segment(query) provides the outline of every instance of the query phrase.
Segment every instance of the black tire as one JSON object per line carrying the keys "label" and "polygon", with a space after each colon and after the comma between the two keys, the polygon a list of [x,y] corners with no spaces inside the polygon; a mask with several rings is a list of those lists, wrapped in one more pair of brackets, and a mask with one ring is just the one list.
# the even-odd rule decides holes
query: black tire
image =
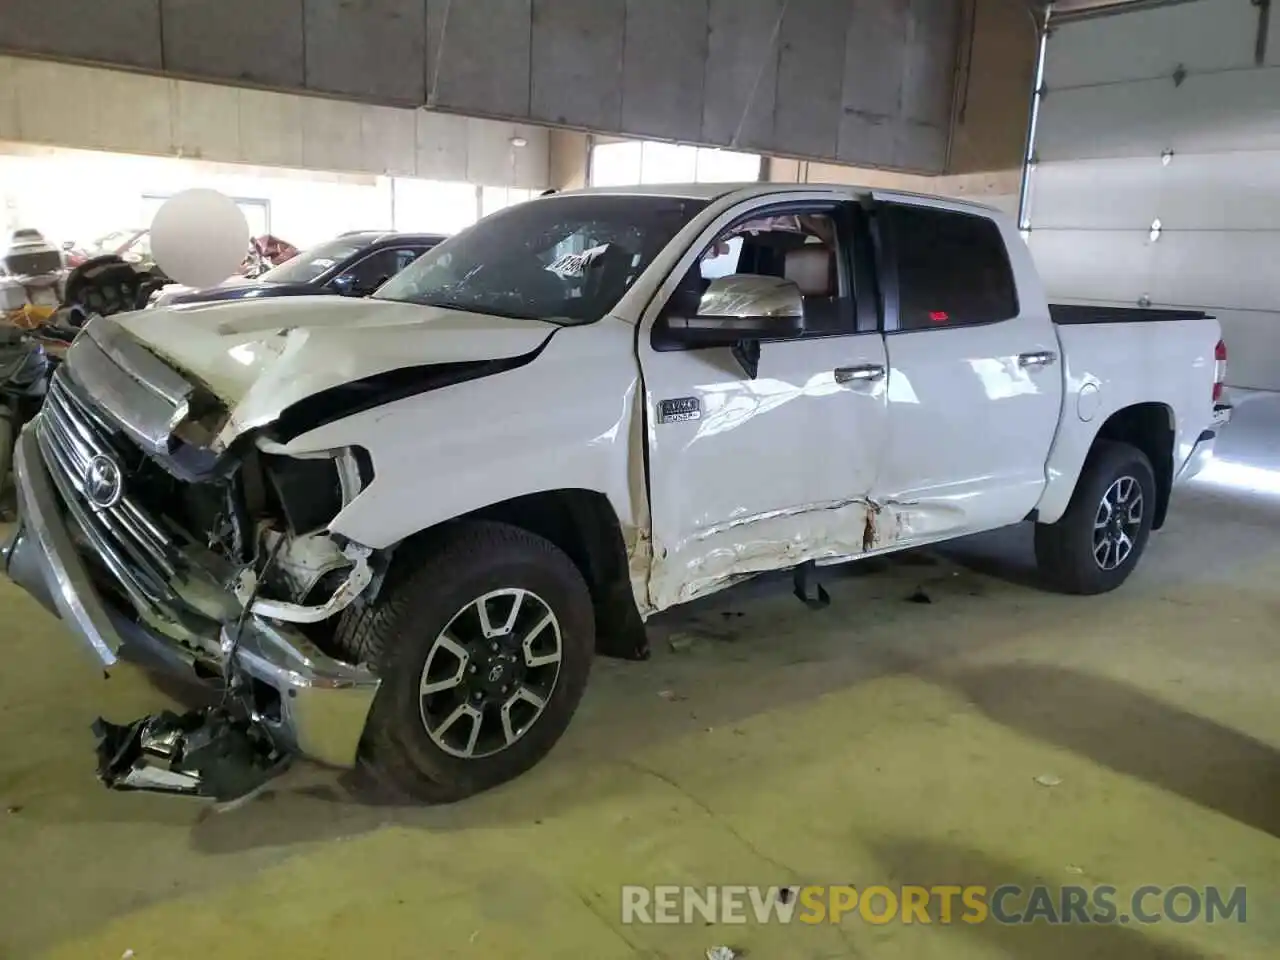
{"label": "black tire", "polygon": [[[1156,485],[1150,461],[1142,451],[1126,443],[1099,440],[1090,454],[1067,509],[1055,524],[1036,524],[1034,543],[1038,567],[1048,586],[1064,593],[1087,595],[1107,592],[1120,586],[1135,568],[1149,539],[1156,503]],[[1142,498],[1140,520],[1127,532],[1133,544],[1122,560],[1107,570],[1095,554],[1095,525],[1102,513],[1102,500],[1123,477],[1135,481]],[[1103,558],[1109,557],[1103,545]]]}
{"label": "black tire", "polygon": [[[517,777],[543,759],[565,731],[585,689],[595,644],[592,598],[576,565],[555,544],[517,527],[493,522],[473,522],[452,527],[398,558],[377,602],[363,609],[350,609],[340,621],[335,639],[343,656],[372,665],[382,680],[361,741],[360,763],[378,782],[423,801],[440,804],[459,800]],[[433,740],[424,723],[420,689],[427,660],[436,639],[467,606],[491,592],[512,588],[529,591],[555,615],[560,631],[560,663],[544,707],[517,740],[487,756],[465,758],[451,754]],[[485,705],[486,722],[491,722],[489,710],[502,708]]]}

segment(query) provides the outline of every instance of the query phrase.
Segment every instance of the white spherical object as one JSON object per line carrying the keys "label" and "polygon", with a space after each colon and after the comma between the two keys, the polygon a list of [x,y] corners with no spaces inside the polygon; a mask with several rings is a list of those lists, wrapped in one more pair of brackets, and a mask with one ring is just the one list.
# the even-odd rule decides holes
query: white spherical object
{"label": "white spherical object", "polygon": [[215,190],[198,188],[182,191],[169,198],[158,210],[150,227],[152,253],[159,268],[173,281],[192,287],[207,287],[221,282],[236,272],[246,256],[249,242],[249,229],[245,216],[233,200]]}

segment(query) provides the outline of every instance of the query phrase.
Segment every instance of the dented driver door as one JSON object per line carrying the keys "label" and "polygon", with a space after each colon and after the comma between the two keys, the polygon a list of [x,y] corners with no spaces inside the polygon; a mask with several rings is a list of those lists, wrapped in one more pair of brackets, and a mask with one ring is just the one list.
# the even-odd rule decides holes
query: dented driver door
{"label": "dented driver door", "polygon": [[[776,196],[749,201],[711,226],[675,272],[661,303],[652,304],[640,332],[639,355],[644,376],[653,557],[649,583],[649,604],[657,610],[709,593],[743,575],[862,552],[868,533],[867,497],[875,480],[886,424],[886,356],[870,293],[865,311],[857,310],[858,271],[850,255],[860,214],[851,204],[833,202],[779,203]],[[673,344],[663,340],[664,313],[699,299],[686,293],[713,277],[742,272],[784,277],[798,283],[804,296],[807,329],[803,338],[761,342],[758,369],[751,377],[731,349]]]}

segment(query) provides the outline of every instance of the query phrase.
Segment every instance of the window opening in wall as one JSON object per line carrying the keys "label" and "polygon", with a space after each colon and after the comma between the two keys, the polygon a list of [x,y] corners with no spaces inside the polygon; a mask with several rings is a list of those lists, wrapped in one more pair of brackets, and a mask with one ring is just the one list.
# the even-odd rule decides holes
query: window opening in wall
{"label": "window opening in wall", "polygon": [[620,141],[598,144],[592,149],[591,168],[591,186],[625,186],[647,184],[682,183],[754,182],[760,179],[763,160],[759,155],[709,148],[649,141]]}
{"label": "window opening in wall", "polygon": [[[237,206],[245,216],[251,238],[271,234],[271,207],[269,199],[232,197]],[[149,228],[160,207],[170,198],[171,194],[144,194],[141,199],[141,225]]]}

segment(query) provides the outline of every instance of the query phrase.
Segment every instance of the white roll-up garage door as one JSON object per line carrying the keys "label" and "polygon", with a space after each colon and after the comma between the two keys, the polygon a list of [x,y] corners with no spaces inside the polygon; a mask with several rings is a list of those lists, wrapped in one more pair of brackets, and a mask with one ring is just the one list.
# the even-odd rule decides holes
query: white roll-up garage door
{"label": "white roll-up garage door", "polygon": [[1185,0],[1166,4],[1136,4],[1131,9],[1080,19],[1051,20],[1024,225],[1029,227],[1028,241],[1052,298],[1118,304],[1205,309],[1220,317],[1229,351],[1229,379],[1234,386],[1280,390],[1280,27],[1280,10],[1249,0]]}

